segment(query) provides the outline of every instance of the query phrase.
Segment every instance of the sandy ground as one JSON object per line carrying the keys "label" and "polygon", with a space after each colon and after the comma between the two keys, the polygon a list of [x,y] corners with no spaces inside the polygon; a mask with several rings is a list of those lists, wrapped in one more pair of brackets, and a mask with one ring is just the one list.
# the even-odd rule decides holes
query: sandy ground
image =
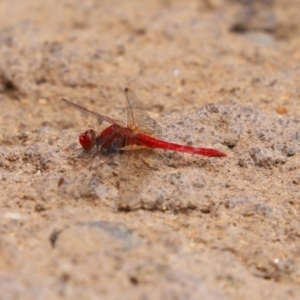
{"label": "sandy ground", "polygon": [[[186,1],[100,1],[3,0],[0,4],[0,174],[1,178],[0,231],[0,299],[285,299],[300,299],[300,119],[299,90],[300,68],[299,1],[224,1],[220,0]],[[163,139],[183,144],[214,148],[227,153],[227,158],[213,158],[156,150],[143,159],[149,166],[145,179],[140,177],[136,194],[128,204],[129,212],[118,210],[124,188],[120,191],[119,174],[128,175],[128,186],[137,175],[126,167],[126,154],[120,154],[106,164],[100,155],[91,162],[78,143],[78,134],[90,127],[100,130],[106,125],[75,110],[61,101],[62,96],[100,113],[123,120],[124,97],[123,90],[126,86],[132,88],[151,116],[161,126]]]}

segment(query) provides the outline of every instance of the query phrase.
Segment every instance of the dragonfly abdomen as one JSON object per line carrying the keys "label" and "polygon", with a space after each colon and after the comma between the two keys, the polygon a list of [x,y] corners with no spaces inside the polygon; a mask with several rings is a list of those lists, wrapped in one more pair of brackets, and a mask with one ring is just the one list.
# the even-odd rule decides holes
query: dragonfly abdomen
{"label": "dragonfly abdomen", "polygon": [[199,148],[177,144],[153,138],[149,136],[142,134],[136,134],[136,138],[139,143],[143,145],[151,148],[155,148],[169,150],[187,153],[200,155],[212,157],[223,157],[227,156],[226,154],[217,150],[208,148]]}

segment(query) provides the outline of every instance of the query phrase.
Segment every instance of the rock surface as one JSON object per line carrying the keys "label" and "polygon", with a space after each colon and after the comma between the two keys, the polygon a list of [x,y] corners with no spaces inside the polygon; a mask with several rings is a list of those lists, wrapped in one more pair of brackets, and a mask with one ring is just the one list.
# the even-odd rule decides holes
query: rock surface
{"label": "rock surface", "polygon": [[[1,178],[0,193],[0,299],[281,299],[300,299],[300,98],[299,84],[300,72],[299,1],[224,1],[220,0],[192,1],[83,1],[17,0],[13,2],[5,0],[0,2],[0,174]],[[122,92],[127,86],[133,89],[153,119],[160,123],[164,140],[196,146],[214,148],[227,153],[227,158],[210,158],[159,150],[152,151],[149,175],[141,183],[142,190],[132,200],[134,210],[119,211],[119,175],[129,173],[121,153],[109,162],[97,155],[92,161],[78,143],[78,134],[90,127],[101,130],[105,125],[69,107],[59,99],[64,97],[110,117],[125,120],[122,113],[125,103]]]}

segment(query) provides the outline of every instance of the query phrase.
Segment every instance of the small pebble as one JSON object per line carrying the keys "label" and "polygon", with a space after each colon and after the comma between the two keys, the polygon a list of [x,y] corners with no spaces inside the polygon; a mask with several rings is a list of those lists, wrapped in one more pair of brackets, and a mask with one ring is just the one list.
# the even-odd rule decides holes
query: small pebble
{"label": "small pebble", "polygon": [[282,115],[287,114],[287,109],[284,107],[277,107],[276,110],[277,113]]}

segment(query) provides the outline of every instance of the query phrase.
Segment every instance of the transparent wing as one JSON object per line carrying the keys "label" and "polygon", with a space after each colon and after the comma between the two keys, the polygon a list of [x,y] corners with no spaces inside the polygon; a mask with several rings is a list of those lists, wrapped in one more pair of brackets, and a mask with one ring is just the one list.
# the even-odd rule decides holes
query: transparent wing
{"label": "transparent wing", "polygon": [[113,119],[103,115],[90,110],[78,104],[72,102],[64,98],[62,98],[63,101],[69,105],[70,105],[75,108],[83,112],[91,115],[96,117],[102,121],[105,121],[112,124],[118,125],[122,127],[126,126],[125,125],[124,123],[118,120]]}
{"label": "transparent wing", "polygon": [[126,211],[138,209],[142,206],[139,198],[140,192],[144,189],[146,181],[144,180],[149,176],[150,172],[149,168],[145,164],[144,166],[140,158],[139,151],[126,151],[122,153],[121,162],[121,167],[119,175],[119,196],[118,209],[121,210],[126,210]]}
{"label": "transparent wing", "polygon": [[128,211],[143,208],[143,203],[141,197],[142,192],[147,186],[150,181],[150,177],[152,173],[155,168],[155,162],[157,162],[157,158],[155,152],[151,149],[141,149],[137,150],[132,150],[124,151],[120,157],[121,161],[121,166],[119,176],[119,196],[118,209]]}
{"label": "transparent wing", "polygon": [[161,137],[161,128],[159,124],[155,120],[151,118],[143,107],[142,103],[139,100],[135,93],[129,88],[125,88],[124,92],[126,100],[127,120],[127,126],[135,131],[157,137],[157,138]]}
{"label": "transparent wing", "polygon": [[[120,194],[118,206],[119,210],[134,210],[142,207],[140,195],[149,181],[149,177],[155,164],[156,156],[154,151],[150,149],[144,148],[138,145],[134,138],[127,136],[123,152],[120,158],[121,167],[119,177],[119,194]],[[127,126],[135,132],[147,134],[152,136],[161,137],[161,128],[156,121],[151,118],[143,108],[141,103],[135,94],[131,89],[126,88],[124,92],[125,92],[127,116]]]}

